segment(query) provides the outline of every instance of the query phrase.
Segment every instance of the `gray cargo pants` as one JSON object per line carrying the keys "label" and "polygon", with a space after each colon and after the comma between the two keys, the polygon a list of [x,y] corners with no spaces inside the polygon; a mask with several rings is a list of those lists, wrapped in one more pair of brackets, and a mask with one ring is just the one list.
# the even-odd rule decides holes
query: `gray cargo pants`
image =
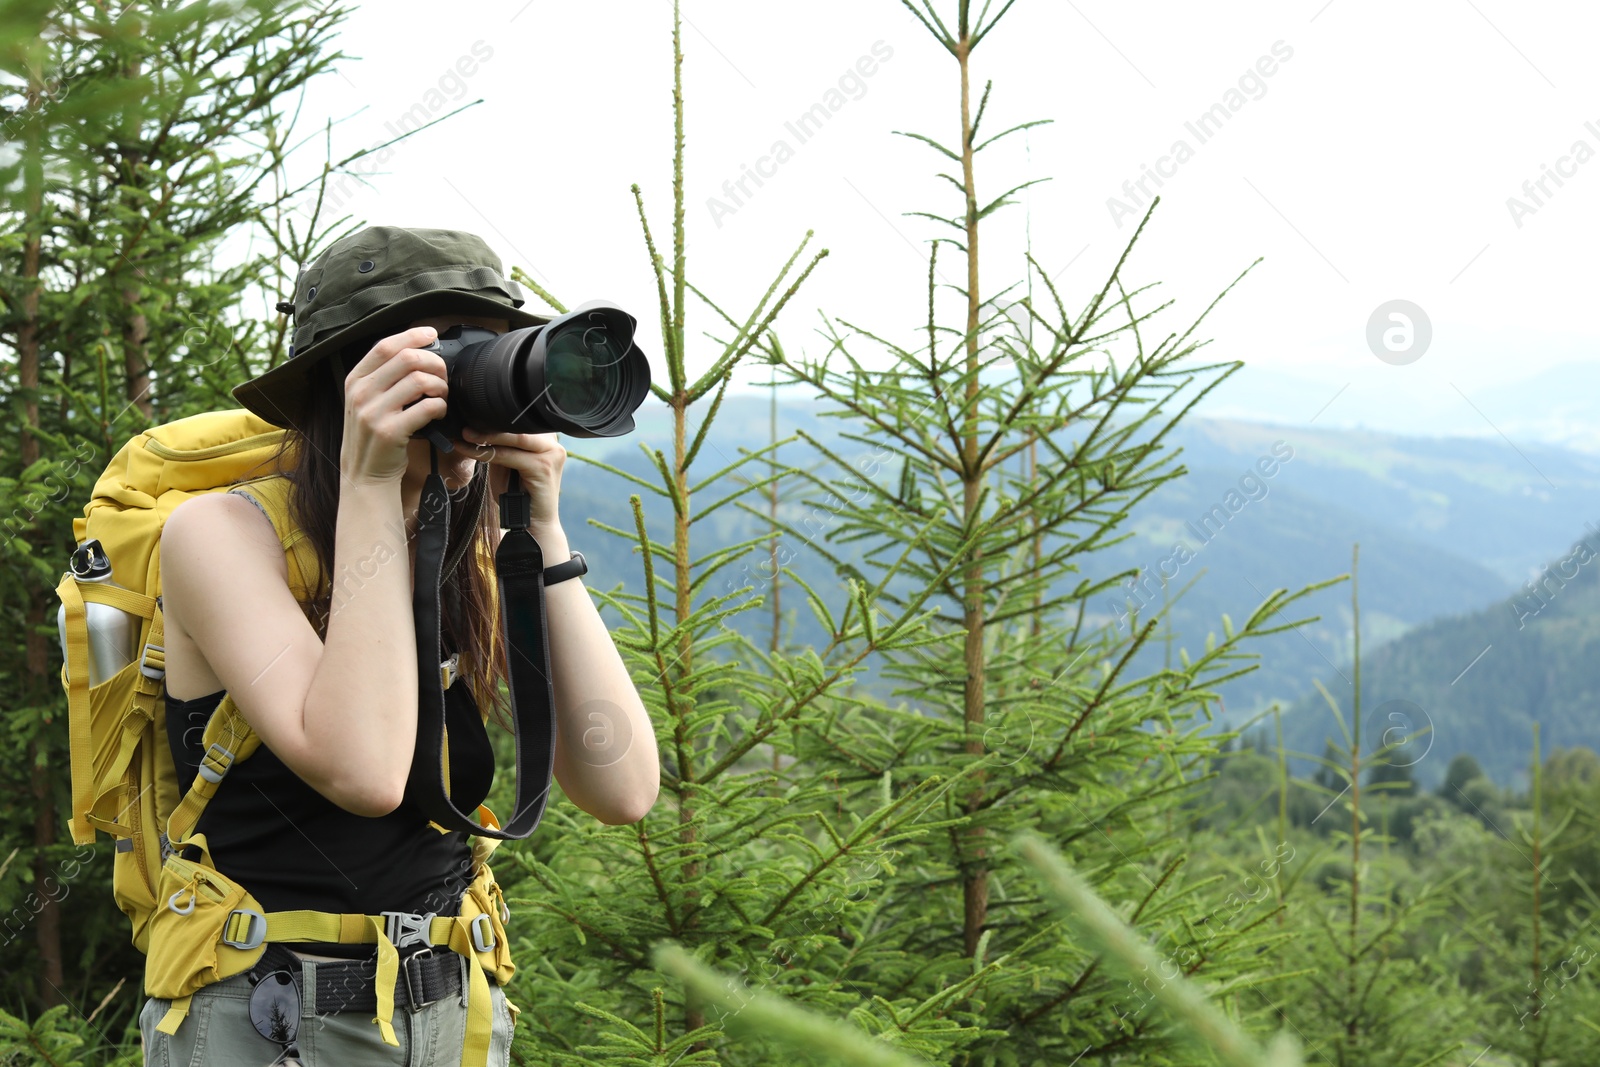
{"label": "gray cargo pants", "polygon": [[[284,1048],[259,1034],[250,1020],[248,1002],[253,987],[246,972],[203,988],[193,995],[188,1015],[173,1036],[155,1031],[172,1001],[147,997],[140,1019],[146,1067],[201,1067],[208,1064],[229,1067],[296,1067],[362,1067],[379,1064],[400,1067],[459,1067],[465,1038],[469,959],[457,954],[462,970],[461,993],[427,1004],[414,1013],[397,1005],[392,1022],[399,1047],[384,1044],[371,1015],[365,1012],[319,1013],[315,1001],[314,961],[303,961],[302,1002],[297,1041],[300,1059],[282,1059]],[[503,989],[491,981],[493,1027],[488,1058],[489,1067],[510,1067],[512,1020]]]}

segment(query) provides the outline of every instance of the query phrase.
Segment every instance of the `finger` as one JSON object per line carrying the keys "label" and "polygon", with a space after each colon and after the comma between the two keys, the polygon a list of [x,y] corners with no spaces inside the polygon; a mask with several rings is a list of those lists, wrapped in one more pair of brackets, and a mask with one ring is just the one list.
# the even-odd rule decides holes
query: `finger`
{"label": "finger", "polygon": [[467,428],[463,432],[467,440],[495,444],[501,444],[533,452],[550,451],[558,445],[559,434],[553,432],[537,434],[522,434],[507,432],[496,432],[486,433]]}
{"label": "finger", "polygon": [[408,372],[374,400],[369,402],[376,413],[375,417],[380,423],[395,419],[408,436],[446,415],[448,411],[448,384],[445,379],[427,371],[418,369]]}
{"label": "finger", "polygon": [[395,412],[384,418],[380,424],[393,420],[395,426],[409,438],[424,427],[444,417],[448,409],[447,401],[443,397],[435,395],[426,395],[414,403]]}
{"label": "finger", "polygon": [[448,395],[448,383],[446,379],[425,369],[414,368],[398,375],[395,381],[382,392],[376,401],[380,411],[392,411],[406,408],[420,398],[434,398],[445,399]]}
{"label": "finger", "polygon": [[383,338],[368,351],[354,366],[347,377],[347,382],[371,373],[388,362],[399,352],[408,348],[423,348],[437,340],[437,331],[434,327],[420,326]]}
{"label": "finger", "polygon": [[[371,371],[364,379],[364,390],[381,394],[387,392],[410,377],[422,375],[443,383],[448,381],[448,369],[442,357],[437,353],[415,348],[404,348],[391,355],[388,360]],[[347,382],[347,392],[350,383],[357,382],[357,378],[349,378]]]}

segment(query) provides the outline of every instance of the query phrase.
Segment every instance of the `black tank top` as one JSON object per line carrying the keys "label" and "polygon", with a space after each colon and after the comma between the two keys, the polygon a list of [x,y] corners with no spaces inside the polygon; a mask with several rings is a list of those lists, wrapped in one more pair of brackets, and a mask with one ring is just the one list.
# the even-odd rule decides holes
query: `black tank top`
{"label": "black tank top", "polygon": [[[204,833],[216,868],[249,890],[267,912],[306,909],[335,913],[426,912],[453,917],[472,875],[471,846],[465,831],[440,832],[409,799],[387,815],[374,818],[353,814],[328,800],[292,771],[263,743],[247,758],[231,767],[198,821],[195,832]],[[184,701],[166,696],[166,723],[181,790],[188,791],[201,761],[203,728],[226,691]],[[492,751],[456,744],[466,733],[451,729],[451,784],[461,810],[472,810],[487,794],[493,774]],[[361,959],[374,955],[375,945],[294,942],[289,948],[315,954]],[[477,711],[464,680],[446,690],[451,712],[446,727]]]}

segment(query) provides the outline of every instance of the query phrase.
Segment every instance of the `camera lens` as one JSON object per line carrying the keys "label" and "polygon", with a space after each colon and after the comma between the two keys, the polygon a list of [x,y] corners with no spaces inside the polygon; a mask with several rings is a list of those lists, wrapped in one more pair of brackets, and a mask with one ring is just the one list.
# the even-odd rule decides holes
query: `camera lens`
{"label": "camera lens", "polygon": [[606,331],[574,324],[551,339],[546,353],[545,376],[552,404],[569,419],[585,421],[603,413],[613,402],[621,386],[622,367],[620,358]]}
{"label": "camera lens", "polygon": [[634,413],[648,394],[650,383],[649,363],[633,342],[636,320],[618,307],[594,300],[542,326],[523,327],[498,335],[484,328],[464,326],[447,331],[436,345],[449,366],[450,412],[434,430],[448,436],[469,425],[488,432],[505,431],[524,433],[559,432],[580,437],[613,437],[632,432]]}

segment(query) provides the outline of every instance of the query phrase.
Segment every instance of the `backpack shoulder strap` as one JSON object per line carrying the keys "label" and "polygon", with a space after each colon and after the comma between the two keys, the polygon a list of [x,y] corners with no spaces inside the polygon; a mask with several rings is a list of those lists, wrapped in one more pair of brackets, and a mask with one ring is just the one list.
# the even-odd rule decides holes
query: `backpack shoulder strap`
{"label": "backpack shoulder strap", "polygon": [[198,772],[192,784],[169,818],[165,833],[163,855],[182,847],[193,831],[202,813],[231,767],[251,755],[261,742],[228,693],[223,698],[208,720],[202,739],[204,752]]}
{"label": "backpack shoulder strap", "polygon": [[293,520],[290,505],[291,482],[285,475],[275,474],[240,482],[227,491],[250,499],[270,521],[286,554],[290,587],[297,600],[306,603],[315,595],[321,582],[321,568],[309,537]]}

